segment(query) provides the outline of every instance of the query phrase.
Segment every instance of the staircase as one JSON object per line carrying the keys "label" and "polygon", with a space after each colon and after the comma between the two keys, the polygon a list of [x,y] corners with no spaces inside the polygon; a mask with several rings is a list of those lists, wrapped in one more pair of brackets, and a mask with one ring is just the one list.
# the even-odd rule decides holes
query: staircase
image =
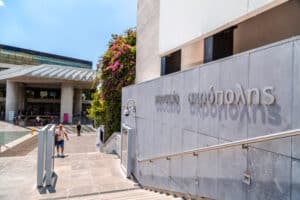
{"label": "staircase", "polygon": [[[92,125],[81,125],[81,134],[95,133],[96,132],[96,128],[95,130]],[[76,125],[64,125],[64,127],[68,133],[74,134],[78,134],[77,133]]]}
{"label": "staircase", "polygon": [[141,189],[130,189],[132,190],[118,191],[114,191],[100,194],[96,196],[88,196],[82,197],[84,196],[79,197],[69,198],[70,199],[92,199],[111,200],[181,200],[182,198],[175,197],[162,194]]}

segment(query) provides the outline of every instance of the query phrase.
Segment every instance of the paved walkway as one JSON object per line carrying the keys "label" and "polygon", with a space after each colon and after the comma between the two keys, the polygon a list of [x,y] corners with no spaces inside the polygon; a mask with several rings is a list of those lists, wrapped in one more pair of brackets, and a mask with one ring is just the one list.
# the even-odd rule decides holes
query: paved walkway
{"label": "paved walkway", "polygon": [[55,158],[55,172],[57,173],[58,177],[55,193],[39,194],[36,188],[36,160],[37,154],[36,149],[25,156],[15,157],[4,157],[0,158],[0,199],[50,199],[85,198],[92,198],[99,199],[101,194],[125,190],[133,190],[137,188],[133,182],[124,177],[120,170],[120,161],[115,155],[111,155],[95,152],[95,133],[78,137],[74,135],[70,135],[70,140],[66,142],[66,158]]}
{"label": "paved walkway", "polygon": [[115,155],[106,154],[95,151],[96,147],[95,142],[95,134],[87,134],[79,137],[75,135],[69,134],[70,140],[66,142],[65,158],[55,158],[55,171],[58,176],[55,193],[47,191],[43,194],[39,193],[36,187],[36,170],[37,148],[36,148],[24,156],[6,157],[0,157],[0,200],[14,200],[57,199],[93,200],[176,200],[182,198],[176,198],[162,194],[152,192],[141,189],[133,182],[125,178],[120,169],[120,159]]}

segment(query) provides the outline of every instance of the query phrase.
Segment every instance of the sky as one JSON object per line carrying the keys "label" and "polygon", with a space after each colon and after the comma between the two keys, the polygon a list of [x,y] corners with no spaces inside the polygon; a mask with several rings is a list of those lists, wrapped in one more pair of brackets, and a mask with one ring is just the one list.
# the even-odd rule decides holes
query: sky
{"label": "sky", "polygon": [[4,44],[18,47],[50,53],[92,61],[94,69],[100,57],[105,51],[112,34],[122,34],[126,29],[136,27],[136,20],[137,0],[0,0],[0,44]]}

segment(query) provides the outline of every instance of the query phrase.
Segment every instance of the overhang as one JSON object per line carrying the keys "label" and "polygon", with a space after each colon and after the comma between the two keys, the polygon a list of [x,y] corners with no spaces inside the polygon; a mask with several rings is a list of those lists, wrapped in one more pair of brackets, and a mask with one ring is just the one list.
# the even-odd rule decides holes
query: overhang
{"label": "overhang", "polygon": [[0,81],[6,80],[10,80],[23,78],[26,79],[30,78],[31,79],[44,79],[56,81],[64,81],[81,82],[92,83],[96,76],[96,72],[95,70],[80,68],[60,66],[58,65],[52,65],[42,64],[44,65],[34,66],[19,66],[17,65],[14,67],[0,72]]}

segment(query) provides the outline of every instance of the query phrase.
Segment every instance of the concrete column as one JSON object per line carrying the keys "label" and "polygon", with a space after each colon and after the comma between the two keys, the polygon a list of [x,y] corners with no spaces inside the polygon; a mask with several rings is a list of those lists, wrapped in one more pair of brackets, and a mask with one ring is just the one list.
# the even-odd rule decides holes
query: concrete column
{"label": "concrete column", "polygon": [[75,92],[74,95],[74,113],[75,115],[80,114],[81,114],[82,110],[82,90],[80,89],[75,89],[74,92]]}
{"label": "concrete column", "polygon": [[73,103],[74,89],[72,85],[66,84],[62,84],[61,91],[61,100],[60,117],[60,121],[63,122],[64,113],[67,113],[68,115],[68,123],[72,123],[73,113]]}
{"label": "concrete column", "polygon": [[25,87],[23,83],[18,83],[17,86],[18,95],[17,102],[18,110],[23,111],[24,111],[25,107]]}
{"label": "concrete column", "polygon": [[9,112],[12,111],[16,114],[18,109],[18,84],[15,82],[8,80],[7,79],[6,86],[6,105],[5,120],[8,121],[9,119]]}

